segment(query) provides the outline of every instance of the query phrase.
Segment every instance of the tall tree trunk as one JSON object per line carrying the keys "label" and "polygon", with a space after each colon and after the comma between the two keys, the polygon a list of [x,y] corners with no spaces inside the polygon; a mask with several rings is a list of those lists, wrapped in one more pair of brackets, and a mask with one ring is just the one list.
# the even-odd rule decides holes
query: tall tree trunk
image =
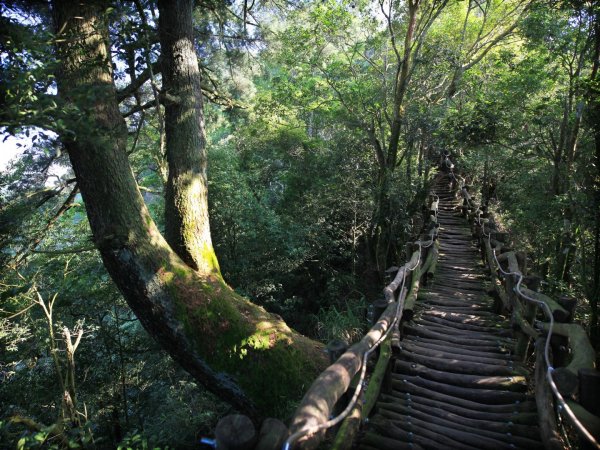
{"label": "tall tree trunk", "polygon": [[[425,145],[425,137],[422,133],[419,143],[418,163],[417,166],[417,173],[420,179],[423,176],[424,155]],[[422,185],[422,180],[420,180],[420,181]]]}
{"label": "tall tree trunk", "polygon": [[305,386],[326,364],[322,346],[292,331],[282,320],[234,293],[214,271],[201,272],[192,269],[174,252],[159,231],[151,217],[139,191],[126,155],[126,127],[117,105],[111,70],[107,23],[102,15],[107,3],[55,0],[53,6],[57,37],[57,48],[60,70],[58,81],[59,93],[73,113],[65,117],[66,131],[61,136],[69,155],[84,201],[94,240],[107,270],[144,327],[173,358],[206,387],[238,408],[253,415],[283,413],[282,403],[301,397]]}
{"label": "tall tree trunk", "polygon": [[418,15],[420,0],[408,0],[408,18],[407,29],[404,40],[403,59],[398,61],[398,65],[395,85],[394,90],[394,105],[393,118],[387,158],[387,166],[391,171],[395,167],[398,153],[400,133],[404,116],[404,100],[408,87],[410,75],[412,72],[411,67],[413,63],[413,50],[414,34]]}
{"label": "tall tree trunk", "polygon": [[595,172],[593,182],[594,245],[593,268],[593,276],[589,299],[591,308],[590,326],[592,339],[597,346],[600,342],[599,306],[600,300],[600,78],[599,74],[600,64],[600,7],[596,4],[592,13],[594,18],[593,27],[594,38],[593,63],[588,92],[588,102],[590,110],[590,117],[593,131],[595,148],[594,160],[595,166]]}
{"label": "tall tree trunk", "polygon": [[385,167],[380,167],[378,177],[378,181],[375,194],[375,209],[371,225],[371,232],[369,233],[371,242],[369,246],[372,252],[371,259],[374,263],[375,269],[381,278],[389,263],[388,258],[389,240],[393,238],[390,233],[390,224],[392,213],[390,206],[390,188],[392,175],[392,171]]}
{"label": "tall tree trunk", "polygon": [[375,209],[371,223],[371,230],[370,234],[373,264],[381,277],[385,269],[396,261],[390,261],[393,245],[392,239],[393,217],[393,212],[390,207],[390,197],[391,181],[398,162],[398,154],[400,137],[404,115],[404,101],[412,72],[414,35],[419,11],[420,0],[408,0],[408,20],[406,32],[404,38],[404,46],[401,57],[399,50],[397,50],[390,16],[388,20],[392,41],[397,57],[396,76],[394,87],[393,110],[389,140],[385,155],[382,146],[377,142],[376,150],[379,167],[378,182],[375,195]]}
{"label": "tall tree trunk", "polygon": [[219,266],[212,244],[209,225],[206,176],[207,160],[200,72],[194,44],[192,17],[193,0],[162,1],[158,2],[159,14],[159,25],[162,60],[163,89],[165,93],[165,115],[166,151],[168,166],[168,177],[165,194],[165,236],[168,243],[189,266],[203,273],[213,273],[220,276]]}

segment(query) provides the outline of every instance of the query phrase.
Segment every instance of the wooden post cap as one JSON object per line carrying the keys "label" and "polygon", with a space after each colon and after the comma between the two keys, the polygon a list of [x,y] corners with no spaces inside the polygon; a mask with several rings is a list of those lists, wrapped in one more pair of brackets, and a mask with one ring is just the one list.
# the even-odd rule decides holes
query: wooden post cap
{"label": "wooden post cap", "polygon": [[255,450],[280,450],[289,435],[289,431],[286,425],[278,419],[268,418],[263,421],[260,431],[258,443]]}
{"label": "wooden post cap", "polygon": [[530,275],[525,276],[523,280],[523,283],[531,290],[535,292],[538,292],[541,285],[542,280],[541,276],[533,274],[528,274]]}
{"label": "wooden post cap", "polygon": [[229,415],[221,419],[216,426],[215,433],[216,447],[220,450],[251,450],[256,443],[257,435],[255,428],[250,418],[244,415],[235,414],[237,415]]}
{"label": "wooden post cap", "polygon": [[329,341],[327,345],[326,350],[329,356],[330,363],[334,363],[338,358],[344,354],[348,347],[348,344],[344,341],[340,339],[334,339]]}

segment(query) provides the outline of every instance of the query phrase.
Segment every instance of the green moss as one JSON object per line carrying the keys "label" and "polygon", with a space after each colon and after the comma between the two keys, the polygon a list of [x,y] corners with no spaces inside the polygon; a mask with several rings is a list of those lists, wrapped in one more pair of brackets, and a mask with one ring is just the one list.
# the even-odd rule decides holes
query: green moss
{"label": "green moss", "polygon": [[187,268],[175,266],[173,269],[174,274],[181,279],[185,279],[189,278],[191,274]]}
{"label": "green moss", "polygon": [[318,373],[316,366],[307,361],[308,355],[304,354],[297,349],[281,342],[268,350],[258,355],[254,352],[248,355],[248,368],[239,379],[239,383],[255,402],[258,408],[266,414],[284,419],[290,415]]}
{"label": "green moss", "polygon": [[260,329],[261,324],[258,324],[259,330],[247,338],[242,341],[242,346],[247,346],[252,349],[257,351],[264,350],[268,350],[271,346],[273,340],[277,339],[277,333],[272,330],[268,329]]}
{"label": "green moss", "polygon": [[170,290],[175,302],[175,313],[201,357],[216,370],[230,374],[264,414],[284,418],[291,413],[320,370],[319,361],[299,349],[293,339],[304,339],[294,334],[278,319],[272,318],[261,309],[238,296],[220,280],[204,283],[199,281],[195,284],[190,282],[191,273],[183,268],[172,267],[163,271],[162,280]]}
{"label": "green moss", "polygon": [[210,245],[205,245],[201,252],[201,256],[202,260],[206,262],[212,272],[220,275],[220,268],[219,264],[214,248]]}

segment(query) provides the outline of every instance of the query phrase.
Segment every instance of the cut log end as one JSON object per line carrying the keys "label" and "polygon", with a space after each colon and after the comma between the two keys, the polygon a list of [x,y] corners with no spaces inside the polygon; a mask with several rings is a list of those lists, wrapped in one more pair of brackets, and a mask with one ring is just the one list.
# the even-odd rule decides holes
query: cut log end
{"label": "cut log end", "polygon": [[215,433],[217,448],[224,450],[250,450],[254,448],[258,437],[254,425],[248,416],[235,414],[237,415],[229,415],[220,420],[216,427]]}

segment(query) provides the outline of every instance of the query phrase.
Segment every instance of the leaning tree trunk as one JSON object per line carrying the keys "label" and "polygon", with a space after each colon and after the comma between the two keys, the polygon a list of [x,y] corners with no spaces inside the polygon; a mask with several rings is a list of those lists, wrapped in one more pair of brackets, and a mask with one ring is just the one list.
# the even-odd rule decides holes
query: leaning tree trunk
{"label": "leaning tree trunk", "polygon": [[[127,130],[115,97],[108,40],[108,25],[103,15],[105,3],[55,0],[53,7],[57,35],[57,49],[60,66],[58,81],[59,95],[66,101],[65,130],[61,136],[69,155],[84,201],[94,240],[107,270],[144,327],[178,363],[213,392],[250,414],[281,412],[285,400],[300,398],[305,385],[327,364],[321,346],[289,329],[283,321],[237,295],[224,283],[218,274],[194,270],[180,258],[163,237],[152,219],[139,191],[127,158],[126,149]],[[201,260],[199,266],[213,264]]]}

